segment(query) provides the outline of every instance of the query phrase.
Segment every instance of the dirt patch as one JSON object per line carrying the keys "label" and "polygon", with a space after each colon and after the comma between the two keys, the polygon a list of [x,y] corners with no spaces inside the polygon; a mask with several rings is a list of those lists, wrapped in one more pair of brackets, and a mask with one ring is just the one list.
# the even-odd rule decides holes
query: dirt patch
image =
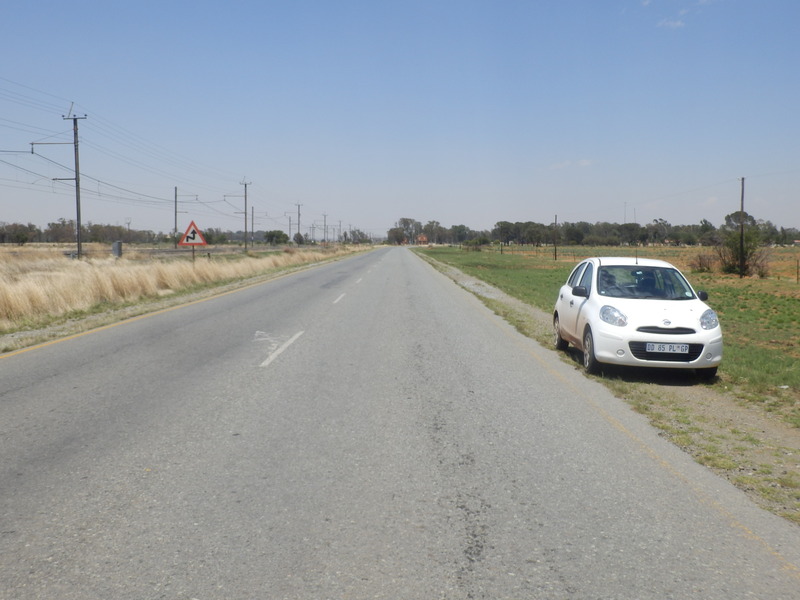
{"label": "dirt patch", "polygon": [[[724,477],[748,494],[758,505],[800,525],[800,430],[765,411],[737,400],[735,392],[726,385],[723,377],[710,384],[701,383],[692,373],[609,369],[598,379],[639,412],[645,414],[662,435],[691,455],[700,463]],[[462,287],[479,297],[493,310],[512,324],[523,333],[545,345],[551,345],[552,315],[508,295],[487,283],[425,256],[431,264]],[[577,371],[581,370],[579,352],[563,353],[564,360],[574,363]]]}

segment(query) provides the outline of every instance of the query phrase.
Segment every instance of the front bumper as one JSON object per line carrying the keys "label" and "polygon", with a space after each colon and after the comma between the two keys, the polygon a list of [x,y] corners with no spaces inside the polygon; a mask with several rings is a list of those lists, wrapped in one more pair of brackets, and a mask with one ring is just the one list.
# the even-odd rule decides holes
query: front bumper
{"label": "front bumper", "polygon": [[[723,354],[723,341],[720,328],[714,330],[686,335],[667,336],[649,335],[620,335],[618,331],[604,328],[594,334],[595,357],[599,362],[629,366],[669,368],[676,369],[696,369],[716,367],[721,363]],[[649,343],[689,344],[689,354],[647,353],[645,347]]]}

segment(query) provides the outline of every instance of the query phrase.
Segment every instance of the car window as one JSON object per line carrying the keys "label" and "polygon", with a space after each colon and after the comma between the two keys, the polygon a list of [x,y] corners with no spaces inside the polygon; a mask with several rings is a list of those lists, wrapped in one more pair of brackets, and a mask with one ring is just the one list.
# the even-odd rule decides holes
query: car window
{"label": "car window", "polygon": [[580,275],[585,267],[587,263],[580,263],[572,272],[569,277],[567,281],[567,286],[574,287],[579,284],[577,283],[580,279]]}
{"label": "car window", "polygon": [[688,283],[678,271],[670,268],[637,266],[605,265],[598,270],[598,293],[603,296],[642,299],[662,299],[675,300],[692,299],[694,295]]}
{"label": "car window", "polygon": [[684,277],[676,269],[663,269],[661,272],[663,283],[664,296],[671,299],[689,299],[694,298],[694,294],[690,286]]}
{"label": "car window", "polygon": [[586,288],[587,293],[591,294],[592,285],[593,265],[589,262],[580,280],[580,285]]}

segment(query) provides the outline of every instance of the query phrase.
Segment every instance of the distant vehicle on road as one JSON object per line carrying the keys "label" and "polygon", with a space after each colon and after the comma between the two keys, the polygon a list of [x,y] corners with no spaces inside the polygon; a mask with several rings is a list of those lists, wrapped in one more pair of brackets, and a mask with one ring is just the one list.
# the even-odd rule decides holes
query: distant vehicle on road
{"label": "distant vehicle on road", "polygon": [[703,379],[710,380],[715,377],[723,355],[723,337],[717,314],[704,302],[709,297],[705,291],[696,292],[678,269],[666,261],[627,257],[593,257],[579,262],[559,291],[553,314],[553,343],[558,350],[566,350],[570,342],[583,352],[583,364],[588,373],[597,373],[603,363],[629,366],[692,369]]}

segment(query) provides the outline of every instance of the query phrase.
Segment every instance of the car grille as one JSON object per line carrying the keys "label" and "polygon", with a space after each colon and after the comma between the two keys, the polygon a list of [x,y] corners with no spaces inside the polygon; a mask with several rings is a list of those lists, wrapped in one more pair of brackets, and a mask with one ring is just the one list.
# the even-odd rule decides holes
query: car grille
{"label": "car grille", "polygon": [[695,329],[684,327],[670,328],[666,328],[655,326],[645,326],[637,328],[638,332],[655,334],[678,335],[687,335],[696,333]]}
{"label": "car grille", "polygon": [[646,352],[646,342],[630,342],[629,345],[630,350],[634,357],[640,360],[651,361],[688,362],[696,360],[702,353],[704,346],[703,344],[689,344],[689,352],[686,354],[664,353]]}

